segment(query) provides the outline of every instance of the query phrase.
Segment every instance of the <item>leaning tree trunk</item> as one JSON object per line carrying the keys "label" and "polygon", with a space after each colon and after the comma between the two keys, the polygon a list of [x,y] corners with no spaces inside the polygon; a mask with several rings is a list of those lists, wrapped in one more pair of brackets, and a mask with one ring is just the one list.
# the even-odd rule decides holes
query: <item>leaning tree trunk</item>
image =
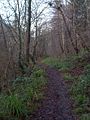
{"label": "leaning tree trunk", "polygon": [[61,8],[61,7],[56,8],[59,10],[62,16],[66,29],[70,39],[72,45],[76,53],[77,55],[78,53],[79,52],[77,47],[74,45],[72,36],[67,24],[65,16]]}

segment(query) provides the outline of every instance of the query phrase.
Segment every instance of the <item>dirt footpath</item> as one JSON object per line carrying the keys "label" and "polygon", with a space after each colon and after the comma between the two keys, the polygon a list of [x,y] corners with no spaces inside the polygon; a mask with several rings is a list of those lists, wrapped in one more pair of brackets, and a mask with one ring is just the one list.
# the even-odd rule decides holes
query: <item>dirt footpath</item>
{"label": "dirt footpath", "polygon": [[[61,76],[59,71],[58,71],[53,68],[47,67],[45,67],[45,71],[48,78],[48,84],[45,91],[45,98],[41,103],[41,107],[34,113],[33,114],[30,119],[31,120],[77,120],[73,114],[72,111],[72,103],[69,97],[68,90],[66,84],[65,85],[63,78],[62,80],[62,76]],[[41,66],[42,68],[44,67],[42,66]]]}

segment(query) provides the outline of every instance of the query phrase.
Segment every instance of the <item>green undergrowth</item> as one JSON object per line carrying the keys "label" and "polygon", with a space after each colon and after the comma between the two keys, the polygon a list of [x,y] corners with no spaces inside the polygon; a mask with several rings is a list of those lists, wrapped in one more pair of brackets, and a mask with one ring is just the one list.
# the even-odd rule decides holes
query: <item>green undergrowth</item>
{"label": "green undergrowth", "polygon": [[74,55],[68,56],[68,57],[63,59],[61,58],[56,58],[48,57],[43,60],[42,63],[49,65],[52,67],[54,67],[58,69],[59,70],[63,71],[67,71],[73,68],[74,66],[75,68],[78,63],[78,66],[85,66],[86,64],[86,62],[88,62],[90,57],[89,52],[85,51],[87,52],[82,52],[78,55]]}
{"label": "green undergrowth", "polygon": [[[43,63],[46,64],[51,65],[49,66],[54,67],[63,72],[64,79],[69,85],[69,89],[71,96],[74,101],[74,112],[79,116],[80,120],[90,120],[90,53],[88,52],[82,52],[78,55],[76,55],[70,56],[65,59],[63,59],[47,58],[43,60]],[[81,70],[81,73],[78,74],[78,72],[80,72]]]}
{"label": "green undergrowth", "polygon": [[71,64],[73,63],[69,63],[68,59],[63,59],[65,60],[57,58],[52,58],[50,57],[45,59],[41,62],[43,63],[51,66],[52,67],[54,67],[58,69],[59,70],[64,70],[62,71],[67,70],[72,66]]}
{"label": "green undergrowth", "polygon": [[88,63],[90,56],[89,52],[85,51],[84,53],[83,51],[77,55],[71,55],[66,58],[62,59],[63,58],[56,58],[48,57],[43,60],[42,59],[42,63],[49,65],[52,67],[54,67],[58,69],[59,70],[65,71],[69,70],[74,67],[78,64],[80,66],[84,65],[83,66],[86,64],[87,61]]}
{"label": "green undergrowth", "polygon": [[27,119],[28,115],[36,109],[39,105],[39,99],[40,101],[43,97],[43,88],[45,85],[47,81],[46,81],[44,72],[42,71],[44,70],[38,69],[36,66],[33,71],[33,72],[30,77],[21,76],[10,82],[10,86],[7,91],[4,91],[0,93],[0,119],[11,120],[19,120],[23,118],[24,120]]}
{"label": "green undergrowth", "polygon": [[[84,73],[78,76],[77,80],[73,82],[72,86],[71,87],[71,92],[72,96],[75,101],[75,107],[74,111],[79,115],[81,120],[85,120],[83,119],[88,120],[90,119],[90,64],[87,64],[84,68]],[[85,117],[84,115],[85,113]]]}

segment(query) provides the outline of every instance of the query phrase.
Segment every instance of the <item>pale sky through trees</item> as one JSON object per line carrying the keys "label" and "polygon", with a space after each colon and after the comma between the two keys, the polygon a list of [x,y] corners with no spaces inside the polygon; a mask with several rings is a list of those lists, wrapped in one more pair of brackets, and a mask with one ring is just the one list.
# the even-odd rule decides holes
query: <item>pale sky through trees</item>
{"label": "pale sky through trees", "polygon": [[[5,18],[6,16],[13,16],[13,11],[11,10],[10,6],[8,5],[7,0],[0,0],[0,13]],[[40,7],[39,9],[42,10],[43,8],[47,6],[48,3],[46,2],[50,0],[44,0],[44,1],[42,0],[41,1],[43,1],[42,5]],[[8,0],[8,1],[10,1],[10,4],[14,7],[15,0]],[[49,6],[48,9],[45,9],[44,15],[45,13],[47,14],[47,13],[49,13]],[[23,0],[21,0],[23,6]],[[37,0],[37,2],[41,0]],[[32,4],[35,2],[33,1]],[[46,1],[44,2],[44,1]],[[33,5],[32,5],[33,6]]]}
{"label": "pale sky through trees", "polygon": [[[48,5],[48,2],[51,1],[52,3],[53,0],[32,0],[32,15],[34,13],[35,15],[35,11],[34,10],[36,6],[36,4],[40,4],[40,5],[38,9],[38,13],[37,11],[38,15],[45,7],[45,9],[40,16],[40,19],[38,23],[40,25],[45,22],[47,22],[51,20],[53,15],[53,13],[52,15],[53,9],[49,7],[51,6]],[[17,1],[15,0],[0,0],[0,14],[4,20],[6,20],[7,23],[7,17],[8,17],[10,22],[12,22],[14,20],[15,14],[13,10],[12,11],[12,7],[15,8],[15,3],[17,3]],[[24,4],[24,0],[20,0],[20,5],[21,9]],[[34,29],[35,25],[32,21],[32,29]],[[9,5],[7,1],[11,2],[10,3],[10,5]],[[65,0],[62,1],[65,3]],[[11,4],[11,8],[10,6]],[[33,18],[33,15],[32,16]]]}
{"label": "pale sky through trees", "polygon": [[[14,4],[16,0],[0,0],[0,14],[4,17],[2,18],[6,18],[6,16],[8,16],[12,17],[13,16],[13,12],[7,2],[8,1],[10,1],[10,3],[14,8]],[[42,3],[42,4],[39,9],[41,10],[46,6],[48,6],[47,5],[49,1],[54,1],[52,0],[34,0],[32,1],[32,5],[33,7],[33,3],[37,1],[37,3],[41,1]],[[50,12],[51,10],[49,6],[48,7],[49,8],[45,9],[44,14],[46,15],[45,17],[46,19],[46,16],[48,17],[50,17],[50,15],[48,15],[50,13],[51,14]],[[24,2],[23,1],[23,0],[19,1],[22,2],[22,6]],[[62,1],[65,3],[65,0]]]}

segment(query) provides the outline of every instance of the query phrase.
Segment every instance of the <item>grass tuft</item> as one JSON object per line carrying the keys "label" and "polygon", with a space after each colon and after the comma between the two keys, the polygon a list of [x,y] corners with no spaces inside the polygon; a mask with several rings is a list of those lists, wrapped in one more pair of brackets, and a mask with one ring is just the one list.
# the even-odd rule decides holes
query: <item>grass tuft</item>
{"label": "grass tuft", "polygon": [[11,118],[19,120],[21,116],[25,117],[24,120],[28,115],[29,114],[38,107],[38,101],[42,99],[43,98],[43,94],[42,90],[46,83],[46,80],[45,79],[43,70],[36,68],[35,68],[31,76],[29,77],[24,77],[24,76],[16,78],[16,79],[11,82],[10,83],[10,92],[9,94],[4,92],[5,93],[0,94],[0,118],[4,119],[11,120]]}

